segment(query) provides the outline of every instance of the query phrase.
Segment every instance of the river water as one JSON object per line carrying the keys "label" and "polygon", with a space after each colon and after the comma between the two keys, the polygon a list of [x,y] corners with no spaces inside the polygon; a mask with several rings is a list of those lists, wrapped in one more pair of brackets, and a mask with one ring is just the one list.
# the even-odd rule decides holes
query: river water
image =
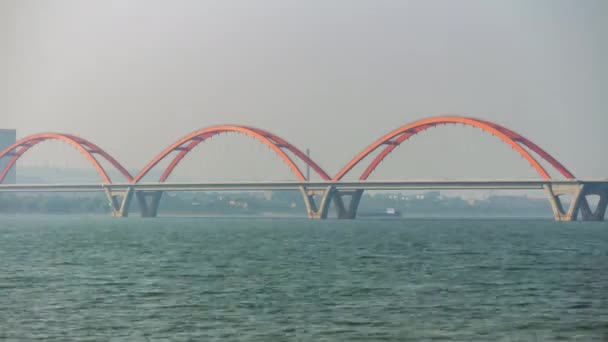
{"label": "river water", "polygon": [[103,217],[5,217],[0,217],[0,340],[93,341],[404,341],[432,340],[459,341],[608,341],[608,223],[558,223],[540,220],[401,220],[311,221],[303,219],[205,218],[114,219]]}

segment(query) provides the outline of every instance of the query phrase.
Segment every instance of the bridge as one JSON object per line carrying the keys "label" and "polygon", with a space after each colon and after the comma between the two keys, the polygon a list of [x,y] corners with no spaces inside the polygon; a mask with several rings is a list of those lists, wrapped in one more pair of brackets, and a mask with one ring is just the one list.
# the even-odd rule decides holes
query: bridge
{"label": "bridge", "polygon": [[[547,152],[523,136],[501,125],[476,118],[455,116],[438,116],[424,119],[399,127],[376,140],[353,158],[332,177],[306,154],[283,138],[262,129],[239,125],[222,125],[205,128],[188,134],[169,146],[155,157],[137,175],[132,175],[120,163],[101,148],[86,139],[69,134],[53,133],[39,133],[24,138],[0,152],[0,161],[7,157],[7,162],[0,174],[0,192],[64,192],[103,191],[108,198],[114,216],[121,217],[128,216],[131,200],[136,197],[142,217],[156,217],[162,193],[169,191],[299,190],[302,194],[309,218],[326,219],[329,207],[333,202],[339,219],[355,219],[362,193],[366,190],[430,189],[544,189],[551,204],[556,221],[574,221],[580,216],[585,221],[604,221],[608,198],[608,180],[592,180],[578,179],[562,164]],[[539,180],[403,181],[372,181],[368,179],[381,162],[399,146],[421,132],[440,125],[454,125],[458,124],[478,128],[501,140],[520,154],[539,175]],[[176,183],[167,181],[172,172],[189,153],[201,143],[225,133],[236,133],[251,137],[270,148],[287,165],[298,180],[293,182],[272,182]],[[49,140],[57,140],[73,146],[85,157],[100,176],[103,182],[96,184],[56,185],[17,185],[3,184],[5,178],[17,161],[32,148],[41,143]],[[145,183],[141,180],[164,159],[170,162],[156,183]],[[375,152],[376,154],[356,181],[345,181],[344,177]],[[99,160],[105,160],[125,178],[123,182],[113,182]],[[303,163],[314,171],[323,181],[312,183],[295,162]],[[596,208],[592,210],[588,199],[589,195],[599,197]],[[541,164],[540,159],[551,166],[558,175],[557,179]],[[572,198],[567,208],[561,198],[569,194]]]}

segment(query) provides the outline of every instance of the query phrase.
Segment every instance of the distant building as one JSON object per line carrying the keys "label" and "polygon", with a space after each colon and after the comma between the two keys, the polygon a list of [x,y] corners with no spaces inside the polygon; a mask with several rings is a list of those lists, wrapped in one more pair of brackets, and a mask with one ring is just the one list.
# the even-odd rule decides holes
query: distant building
{"label": "distant building", "polygon": [[420,200],[435,201],[441,200],[441,195],[439,191],[433,191],[431,192],[426,192],[422,194],[418,194],[416,195],[416,199]]}
{"label": "distant building", "polygon": [[[16,130],[12,129],[0,129],[0,151],[4,151],[3,150],[16,142]],[[12,184],[16,183],[16,164],[9,173],[5,179],[3,183],[6,184]],[[2,172],[10,159],[8,156],[0,159],[0,173]]]}

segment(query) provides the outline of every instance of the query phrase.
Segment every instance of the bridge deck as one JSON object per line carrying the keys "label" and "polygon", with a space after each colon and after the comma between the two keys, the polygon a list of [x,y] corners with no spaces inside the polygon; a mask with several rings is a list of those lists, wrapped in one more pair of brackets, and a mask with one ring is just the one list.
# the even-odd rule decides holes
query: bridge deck
{"label": "bridge deck", "polygon": [[282,181],[227,182],[178,182],[156,183],[128,183],[56,184],[42,185],[28,184],[0,184],[0,192],[102,192],[107,189],[117,191],[131,189],[137,191],[251,191],[280,190],[297,190],[302,187],[313,190],[326,188],[332,186],[339,190],[352,190],[356,189],[369,190],[424,190],[442,189],[446,190],[455,189],[541,189],[546,185],[602,184],[608,186],[608,180],[471,180],[415,180],[413,181],[324,181],[316,182]]}

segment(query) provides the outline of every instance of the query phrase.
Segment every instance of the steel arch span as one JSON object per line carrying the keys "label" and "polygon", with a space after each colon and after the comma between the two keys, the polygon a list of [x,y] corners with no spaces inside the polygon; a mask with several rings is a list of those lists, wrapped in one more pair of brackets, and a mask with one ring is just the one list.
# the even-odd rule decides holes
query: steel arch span
{"label": "steel arch span", "polygon": [[300,150],[285,140],[267,131],[260,129],[246,126],[236,125],[219,125],[198,130],[185,136],[167,148],[158,155],[137,175],[133,178],[132,183],[138,183],[152,169],[160,162],[169,156],[172,152],[178,152],[173,158],[168,166],[164,171],[159,180],[161,182],[165,182],[177,165],[182,161],[185,156],[201,143],[213,137],[223,133],[237,133],[252,137],[271,148],[289,167],[300,181],[306,181],[306,177],[290,156],[286,152],[288,151],[292,153],[309,166],[324,180],[330,180],[331,178],[321,167]]}
{"label": "steel arch span", "polygon": [[340,180],[358,164],[370,154],[375,151],[381,149],[380,153],[374,158],[359,178],[361,180],[366,180],[381,162],[398,146],[415,135],[430,128],[440,125],[451,124],[461,124],[474,127],[479,128],[499,138],[518,152],[522,157],[526,159],[529,163],[543,179],[551,179],[550,175],[534,156],[523,147],[526,147],[535,153],[550,164],[562,175],[568,179],[575,179],[574,175],[563,165],[548,153],[530,140],[507,128],[491,122],[470,117],[450,116],[438,116],[420,120],[400,127],[381,137],[366,148],[356,156],[342,169],[333,177],[333,180]]}
{"label": "steel arch span", "polygon": [[85,157],[93,166],[106,183],[112,182],[106,171],[95,156],[98,155],[110,163],[114,167],[130,182],[133,178],[129,172],[117,161],[110,155],[98,146],[87,140],[70,134],[52,133],[39,133],[24,138],[0,152],[0,159],[6,157],[10,157],[9,161],[0,174],[0,184],[2,184],[8,173],[20,158],[33,147],[47,140],[58,140],[68,144],[74,147],[85,156]]}

